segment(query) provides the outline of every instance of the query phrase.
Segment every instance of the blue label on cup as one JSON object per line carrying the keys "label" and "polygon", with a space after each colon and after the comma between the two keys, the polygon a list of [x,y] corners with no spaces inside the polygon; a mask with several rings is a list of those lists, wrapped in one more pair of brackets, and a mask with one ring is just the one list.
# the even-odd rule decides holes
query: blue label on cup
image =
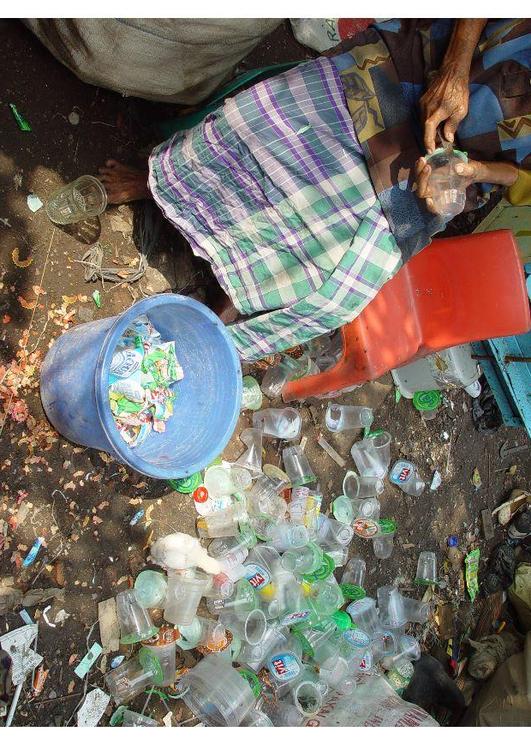
{"label": "blue label on cup", "polygon": [[279,622],[279,626],[289,626],[295,623],[303,622],[309,618],[310,614],[310,610],[306,610],[293,613],[286,616]]}
{"label": "blue label on cup", "polygon": [[401,486],[408,483],[414,474],[415,468],[411,462],[401,460],[396,462],[392,468],[390,475],[390,481],[399,486]]}
{"label": "blue label on cup", "polygon": [[246,571],[245,576],[246,579],[255,590],[259,590],[266,586],[271,581],[271,577],[268,571],[262,566],[255,563],[244,565]]}
{"label": "blue label on cup", "polygon": [[347,630],[342,633],[343,637],[352,645],[359,648],[366,647],[370,644],[371,640],[368,634],[364,631],[358,628],[356,629],[351,629]]}
{"label": "blue label on cup", "polygon": [[284,652],[282,653],[276,654],[268,660],[268,667],[272,675],[278,680],[282,682],[288,682],[298,676],[301,670],[301,666],[299,661],[293,652]]}

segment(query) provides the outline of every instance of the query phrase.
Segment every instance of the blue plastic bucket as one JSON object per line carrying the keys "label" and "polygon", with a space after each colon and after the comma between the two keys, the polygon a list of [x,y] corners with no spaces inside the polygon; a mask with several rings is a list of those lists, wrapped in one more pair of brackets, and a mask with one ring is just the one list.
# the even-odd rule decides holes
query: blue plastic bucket
{"label": "blue plastic bucket", "polygon": [[[218,317],[202,304],[188,297],[163,293],[138,302],[122,315],[76,326],[61,335],[48,352],[41,369],[40,390],[43,407],[51,423],[59,433],[73,442],[105,451],[141,473],[158,479],[183,478],[203,469],[221,453],[232,436],[240,411],[242,384],[241,370],[238,355],[225,327]],[[134,319],[146,313],[164,341],[174,340],[177,358],[184,371],[184,378],[171,386],[175,394],[174,413],[166,424],[166,432],[158,434],[152,431],[141,445],[132,449],[125,443],[115,425],[108,398],[109,366],[120,336]]]}

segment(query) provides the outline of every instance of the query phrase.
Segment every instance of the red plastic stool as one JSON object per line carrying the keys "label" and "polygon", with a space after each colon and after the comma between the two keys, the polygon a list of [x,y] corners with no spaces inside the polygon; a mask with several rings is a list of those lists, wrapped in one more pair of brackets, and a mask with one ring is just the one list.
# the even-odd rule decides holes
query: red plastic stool
{"label": "red plastic stool", "polygon": [[381,290],[356,319],[342,328],[343,355],[335,366],[324,372],[287,383],[283,390],[283,401],[301,400],[310,396],[319,396],[376,379],[390,370],[437,351],[468,342],[525,333],[531,328],[529,304],[522,264],[514,237],[509,229],[436,240],[410,260]]}

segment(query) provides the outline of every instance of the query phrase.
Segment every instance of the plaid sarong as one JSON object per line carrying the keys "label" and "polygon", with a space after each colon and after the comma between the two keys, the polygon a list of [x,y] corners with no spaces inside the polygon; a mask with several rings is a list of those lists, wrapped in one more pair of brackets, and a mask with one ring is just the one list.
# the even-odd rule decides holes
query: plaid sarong
{"label": "plaid sarong", "polygon": [[163,213],[186,236],[194,252],[210,262],[218,279],[240,312],[251,317],[229,328],[241,357],[249,361],[285,349],[341,327],[356,317],[400,266],[401,255],[371,183],[362,151],[356,136],[335,64],[321,57],[254,86],[231,99],[192,130],[179,133],[155,149],[150,157],[150,188]]}

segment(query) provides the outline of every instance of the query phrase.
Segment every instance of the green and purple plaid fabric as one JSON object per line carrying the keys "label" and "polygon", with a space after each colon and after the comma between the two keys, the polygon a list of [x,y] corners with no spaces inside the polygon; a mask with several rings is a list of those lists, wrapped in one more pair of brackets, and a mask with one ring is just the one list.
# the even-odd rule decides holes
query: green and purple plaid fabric
{"label": "green and purple plaid fabric", "polygon": [[153,151],[150,160],[150,191],[166,216],[186,237],[195,253],[210,262],[219,281],[239,311],[248,318],[229,327],[240,356],[249,361],[299,344],[342,326],[355,318],[399,268],[402,257],[375,194],[346,104],[339,73],[331,60],[321,57],[254,86],[231,99],[192,130],[178,133]]}

